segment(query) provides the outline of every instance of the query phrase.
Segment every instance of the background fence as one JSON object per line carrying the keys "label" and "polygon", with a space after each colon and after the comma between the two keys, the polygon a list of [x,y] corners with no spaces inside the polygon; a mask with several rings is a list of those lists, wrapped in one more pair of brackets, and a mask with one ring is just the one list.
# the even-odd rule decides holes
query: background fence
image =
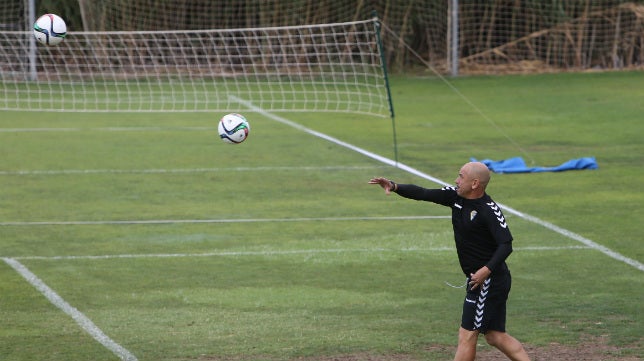
{"label": "background fence", "polygon": [[450,72],[450,21],[450,5],[458,3],[458,44],[455,53],[460,73],[485,73],[574,71],[642,68],[644,55],[644,1],[602,0],[492,0],[488,1],[462,0],[291,0],[184,0],[180,1],[160,0],[5,0],[0,6],[3,16],[2,29],[23,30],[32,27],[27,10],[30,1],[36,1],[37,14],[52,12],[60,14],[68,23],[69,31],[152,30],[184,30],[259,27],[342,22],[367,19],[375,9],[385,25],[383,35],[389,67],[395,71],[406,71],[431,66],[444,74]]}

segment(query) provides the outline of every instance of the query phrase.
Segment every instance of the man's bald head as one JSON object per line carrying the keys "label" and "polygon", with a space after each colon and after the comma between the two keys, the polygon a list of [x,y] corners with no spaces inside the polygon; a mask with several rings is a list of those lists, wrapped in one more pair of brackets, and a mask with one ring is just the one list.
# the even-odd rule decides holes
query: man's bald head
{"label": "man's bald head", "polygon": [[472,199],[479,198],[484,195],[487,186],[490,180],[490,172],[487,166],[480,162],[469,162],[462,167],[456,180],[457,190],[459,195],[465,198]]}
{"label": "man's bald head", "polygon": [[469,165],[470,169],[471,176],[479,180],[484,189],[489,182],[491,177],[490,172],[487,166],[480,162],[471,162],[466,164]]}

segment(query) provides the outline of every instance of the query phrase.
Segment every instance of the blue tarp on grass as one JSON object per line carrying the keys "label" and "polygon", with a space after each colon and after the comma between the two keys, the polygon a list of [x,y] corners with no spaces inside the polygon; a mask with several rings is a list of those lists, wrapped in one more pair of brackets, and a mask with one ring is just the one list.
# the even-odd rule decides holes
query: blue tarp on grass
{"label": "blue tarp on grass", "polygon": [[[490,170],[496,173],[525,173],[548,172],[558,172],[570,170],[597,169],[598,166],[594,157],[587,157],[570,160],[556,167],[527,167],[522,157],[515,157],[504,160],[496,161],[488,159],[482,160],[480,162],[484,163]],[[471,158],[472,161],[478,161],[474,158]]]}

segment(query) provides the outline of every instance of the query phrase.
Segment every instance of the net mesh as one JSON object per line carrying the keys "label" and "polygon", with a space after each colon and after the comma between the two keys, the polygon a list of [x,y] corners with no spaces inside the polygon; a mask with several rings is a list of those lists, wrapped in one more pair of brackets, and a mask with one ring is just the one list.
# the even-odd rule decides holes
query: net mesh
{"label": "net mesh", "polygon": [[467,20],[460,32],[459,60],[463,67],[471,72],[499,73],[520,70],[525,72],[597,69],[629,69],[641,67],[644,59],[644,5],[634,1],[602,0],[586,1],[551,1],[492,2],[479,6],[472,6],[469,1],[462,6],[462,18]]}
{"label": "net mesh", "polygon": [[50,47],[38,46],[34,72],[24,53],[29,49],[30,33],[6,32],[0,34],[0,41],[3,45],[0,55],[7,60],[3,66],[0,108],[63,111],[226,111],[240,108],[238,100],[248,101],[266,111],[308,111],[361,113],[382,116],[388,115],[387,97],[375,34],[374,21],[367,21],[324,25],[218,30],[182,31],[85,32],[72,33],[58,46]]}
{"label": "net mesh", "polygon": [[[617,69],[642,67],[644,53],[644,0],[554,0],[550,1],[532,0],[519,1],[509,0],[484,1],[474,0],[459,0],[458,56],[461,70],[470,73],[476,72],[491,73],[517,71],[544,71],[598,69]],[[211,1],[206,0],[174,1],[134,0],[80,1],[84,9],[83,25],[88,30],[202,29],[277,26],[353,21],[365,19],[375,10],[391,33],[384,35],[383,40],[387,49],[388,63],[398,69],[429,63],[440,72],[447,72],[449,67],[449,10],[452,0],[414,0],[406,1],[384,0],[297,0],[291,1],[261,0]]]}

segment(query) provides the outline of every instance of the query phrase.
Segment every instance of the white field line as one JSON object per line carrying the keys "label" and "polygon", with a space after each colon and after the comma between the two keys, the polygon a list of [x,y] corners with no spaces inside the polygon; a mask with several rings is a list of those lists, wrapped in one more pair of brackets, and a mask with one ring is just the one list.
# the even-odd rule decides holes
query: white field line
{"label": "white field line", "polygon": [[14,176],[47,175],[80,175],[103,174],[174,174],[207,173],[229,172],[248,171],[246,172],[257,171],[348,171],[374,169],[383,169],[383,166],[323,166],[319,167],[305,166],[298,167],[290,166],[276,166],[272,167],[240,167],[218,168],[196,168],[174,169],[101,169],[78,170],[74,169],[50,170],[27,170],[5,171],[0,171],[0,175]]}
{"label": "white field line", "polygon": [[[240,98],[232,96],[232,99],[247,107],[251,110],[259,113],[271,119],[328,141],[357,152],[380,162],[405,171],[443,186],[452,185],[444,181],[422,172],[414,168],[388,158],[381,156],[322,133],[313,130],[291,121],[272,113],[267,112],[250,102]],[[641,271],[644,271],[644,264],[634,259],[625,256],[591,240],[573,232],[541,219],[519,211],[500,203],[496,203],[507,212],[515,215],[530,222],[543,226],[543,227],[579,242],[600,252],[614,259],[632,266]]]}
{"label": "white field line", "polygon": [[81,328],[89,334],[97,341],[117,356],[122,360],[133,361],[138,361],[134,355],[111,339],[88,318],[82,313],[67,302],[26,267],[15,259],[9,258],[2,258],[4,262],[10,266],[15,270],[50,301],[54,305],[70,316]]}
{"label": "white field line", "polygon": [[141,131],[145,132],[150,131],[174,131],[179,130],[196,131],[213,130],[213,128],[207,127],[112,127],[90,128],[52,128],[45,127],[41,128],[0,128],[0,133],[11,133],[34,132],[69,132],[92,131],[105,131],[114,132],[137,131]]}
{"label": "white field line", "polygon": [[[455,247],[432,247],[430,248],[403,248],[399,249],[387,248],[357,249],[318,249],[288,250],[240,251],[229,251],[198,253],[149,254],[124,254],[106,255],[56,256],[22,256],[12,257],[13,260],[95,260],[120,259],[157,258],[176,258],[199,257],[231,257],[254,256],[277,256],[323,254],[332,253],[336,254],[349,253],[394,253],[398,252],[402,253],[409,252],[425,253],[444,252],[455,252]],[[516,251],[529,251],[538,252],[543,251],[592,250],[592,247],[582,246],[558,246],[554,247],[541,246],[537,247],[517,247],[513,249]]]}
{"label": "white field line", "polygon": [[246,219],[196,219],[192,220],[188,219],[168,220],[125,220],[103,221],[58,221],[24,222],[0,222],[0,226],[31,226],[86,225],[135,225],[158,224],[179,224],[202,223],[253,223],[276,222],[305,222],[348,221],[389,221],[437,219],[450,219],[450,216],[384,216],[382,217],[329,217],[307,218],[268,218]]}

